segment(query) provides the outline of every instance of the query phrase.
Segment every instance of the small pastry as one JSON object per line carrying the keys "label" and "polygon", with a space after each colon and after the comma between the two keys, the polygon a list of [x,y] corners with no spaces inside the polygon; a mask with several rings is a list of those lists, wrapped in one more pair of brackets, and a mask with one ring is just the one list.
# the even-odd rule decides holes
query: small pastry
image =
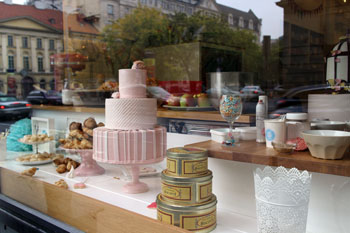
{"label": "small pastry", "polygon": [[88,177],[83,181],[75,184],[74,183],[74,188],[77,189],[82,189],[86,188],[85,182],[87,181]]}
{"label": "small pastry", "polygon": [[68,184],[62,179],[61,179],[53,184],[57,185],[59,187],[66,189],[68,189]]}
{"label": "small pastry", "polygon": [[86,188],[86,185],[83,183],[75,183],[74,185],[74,189],[82,189]]}
{"label": "small pastry", "polygon": [[32,136],[29,140],[29,142],[37,142],[38,141],[38,137],[36,135],[32,135]]}
{"label": "small pastry", "polygon": [[81,142],[80,147],[82,149],[91,149],[92,147],[92,146],[91,142],[85,139],[84,138]]}
{"label": "small pastry", "polygon": [[86,127],[90,129],[93,129],[97,127],[97,124],[94,118],[91,117],[85,120],[83,125],[85,126],[83,127]]}
{"label": "small pastry", "polygon": [[56,167],[63,163],[63,159],[61,158],[57,158],[53,160],[53,164],[54,163]]}
{"label": "small pastry", "polygon": [[22,175],[33,177],[31,176],[35,175],[37,168],[33,168],[35,167],[28,169],[27,169],[21,172],[21,176]]}
{"label": "small pastry", "polygon": [[82,128],[82,124],[77,122],[72,122],[69,126],[69,130],[71,131],[76,130],[80,130],[81,132]]}
{"label": "small pastry", "polygon": [[93,136],[93,129],[87,128],[88,127],[83,127],[83,132],[89,135],[89,136]]}
{"label": "small pastry", "polygon": [[85,139],[90,140],[88,139],[92,136],[90,136],[86,133],[84,131],[83,136]]}
{"label": "small pastry", "polygon": [[66,166],[65,164],[62,164],[58,166],[56,170],[57,172],[61,174],[66,172],[67,171]]}
{"label": "small pastry", "polygon": [[100,122],[99,122],[97,126],[98,127],[104,127],[106,125],[104,123]]}
{"label": "small pastry", "polygon": [[71,137],[76,138],[80,140],[83,139],[83,131],[78,130],[74,130],[70,132],[69,135]]}

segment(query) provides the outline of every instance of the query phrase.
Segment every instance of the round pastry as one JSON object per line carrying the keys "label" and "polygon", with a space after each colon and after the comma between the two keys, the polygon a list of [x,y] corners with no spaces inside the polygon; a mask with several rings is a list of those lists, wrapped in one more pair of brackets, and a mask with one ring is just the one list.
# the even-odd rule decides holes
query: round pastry
{"label": "round pastry", "polygon": [[104,127],[105,125],[105,124],[101,122],[99,123],[98,123],[97,127]]}
{"label": "round pastry", "polygon": [[76,130],[80,130],[81,132],[82,128],[82,124],[77,122],[72,122],[69,126],[69,130],[71,131]]}
{"label": "round pastry", "polygon": [[88,127],[83,127],[83,132],[90,136],[93,136],[93,129],[87,128]]}
{"label": "round pastry", "polygon": [[85,132],[84,131],[83,136],[85,139],[89,140],[90,136]]}
{"label": "round pastry", "polygon": [[97,127],[97,124],[94,118],[91,117],[87,119],[84,121],[84,127],[86,127],[90,129],[93,129]]}

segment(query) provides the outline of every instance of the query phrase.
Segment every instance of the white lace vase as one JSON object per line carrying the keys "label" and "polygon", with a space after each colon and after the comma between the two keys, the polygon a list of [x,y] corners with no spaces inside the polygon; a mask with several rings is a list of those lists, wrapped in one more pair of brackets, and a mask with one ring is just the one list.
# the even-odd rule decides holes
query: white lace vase
{"label": "white lace vase", "polygon": [[270,167],[265,167],[264,170],[257,168],[254,174],[256,205],[258,228],[258,233],[305,233],[308,211],[308,206],[310,194],[311,182],[311,175],[306,171],[301,172],[295,168],[288,170],[283,167],[278,167],[277,169],[273,169]]}

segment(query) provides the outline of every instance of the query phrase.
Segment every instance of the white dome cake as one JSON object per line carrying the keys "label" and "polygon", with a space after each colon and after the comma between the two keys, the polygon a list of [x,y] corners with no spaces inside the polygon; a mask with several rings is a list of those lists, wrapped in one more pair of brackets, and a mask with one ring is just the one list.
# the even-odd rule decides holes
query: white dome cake
{"label": "white dome cake", "polygon": [[146,70],[142,69],[143,62],[135,62],[132,69],[125,69],[119,70],[119,93],[114,93],[111,99],[106,99],[105,119],[107,126],[94,129],[94,140],[93,144],[94,158],[96,161],[115,164],[132,164],[136,165],[154,163],[162,161],[166,154],[167,137],[166,136],[166,127],[157,126],[157,100],[146,97]]}

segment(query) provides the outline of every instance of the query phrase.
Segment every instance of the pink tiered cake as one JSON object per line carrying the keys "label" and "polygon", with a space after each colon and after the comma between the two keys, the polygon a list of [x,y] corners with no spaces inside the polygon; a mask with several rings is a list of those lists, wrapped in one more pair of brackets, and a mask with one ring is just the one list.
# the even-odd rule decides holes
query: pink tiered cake
{"label": "pink tiered cake", "polygon": [[135,165],[155,163],[163,160],[166,154],[167,137],[166,136],[166,128],[157,125],[157,104],[156,99],[146,98],[146,70],[136,68],[139,62],[133,69],[125,69],[119,70],[119,94],[115,94],[112,99],[106,99],[106,107],[105,114],[106,126],[94,129],[93,134],[93,149],[94,153],[93,158],[97,161],[106,163]]}

